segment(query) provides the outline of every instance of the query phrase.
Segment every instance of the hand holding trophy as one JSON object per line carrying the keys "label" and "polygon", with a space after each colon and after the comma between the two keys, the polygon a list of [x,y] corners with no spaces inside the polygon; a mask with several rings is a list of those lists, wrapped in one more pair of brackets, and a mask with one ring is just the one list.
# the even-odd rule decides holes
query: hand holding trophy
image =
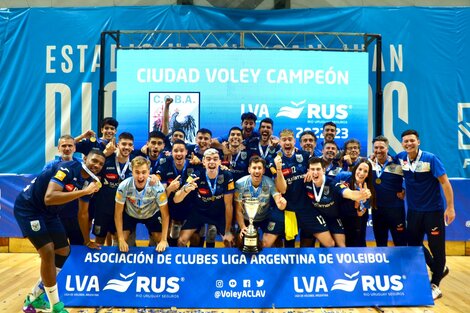
{"label": "hand holding trophy", "polygon": [[255,253],[259,253],[261,249],[260,241],[258,231],[253,225],[253,221],[260,207],[260,201],[256,198],[247,198],[242,201],[243,208],[246,213],[248,217],[249,223],[246,233],[243,235],[241,249],[243,253],[247,253],[251,254]]}

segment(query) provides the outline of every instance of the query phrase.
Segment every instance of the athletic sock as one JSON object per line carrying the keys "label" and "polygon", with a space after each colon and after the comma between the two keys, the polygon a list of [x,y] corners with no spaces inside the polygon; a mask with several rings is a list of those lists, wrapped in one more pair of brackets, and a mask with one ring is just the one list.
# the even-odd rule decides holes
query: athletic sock
{"label": "athletic sock", "polygon": [[59,302],[59,297],[57,285],[56,283],[54,286],[50,287],[45,287],[45,291],[50,303],[51,307],[55,304]]}

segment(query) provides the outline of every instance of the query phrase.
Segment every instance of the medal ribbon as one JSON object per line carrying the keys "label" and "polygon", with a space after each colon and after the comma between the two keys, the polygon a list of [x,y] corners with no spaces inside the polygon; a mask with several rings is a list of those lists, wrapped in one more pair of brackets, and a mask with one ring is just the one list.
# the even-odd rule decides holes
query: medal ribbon
{"label": "medal ribbon", "polygon": [[269,147],[271,146],[266,146],[266,150],[267,151],[263,152],[263,146],[262,148],[260,141],[258,144],[258,148],[261,156],[263,159],[267,159],[266,158],[269,152]]}
{"label": "medal ribbon", "polygon": [[407,156],[407,160],[410,166],[410,171],[412,171],[414,173],[416,170],[417,165],[422,155],[422,150],[419,150],[416,158],[413,162],[411,161],[410,160],[408,154]]}
{"label": "medal ribbon", "polygon": [[233,154],[232,157],[232,161],[230,163],[233,169],[235,167],[238,160],[240,156],[241,152],[241,150],[240,150],[237,155],[234,161],[233,158]]}
{"label": "medal ribbon", "polygon": [[115,164],[117,172],[119,176],[123,181],[125,178],[126,171],[130,164],[129,157],[127,160],[125,164],[123,169],[121,170],[119,161],[117,156],[115,156]]}
{"label": "medal ribbon", "polygon": [[88,168],[84,162],[81,163],[83,169],[99,184],[101,184],[100,179]]}
{"label": "medal ribbon", "polygon": [[142,191],[139,192],[136,187],[135,184],[135,180],[133,180],[134,190],[133,194],[136,199],[136,203],[139,209],[141,209],[142,204],[147,188],[149,183],[149,179],[147,179],[146,183]]}
{"label": "medal ribbon", "polygon": [[206,176],[206,180],[212,195],[213,196],[215,196],[217,184],[217,178],[219,174],[219,168],[217,171],[217,174],[214,180],[214,184],[212,185],[211,179],[209,177],[207,173],[207,169],[205,174]]}
{"label": "medal ribbon", "polygon": [[316,202],[320,202],[324,189],[325,184],[326,182],[326,178],[324,174],[323,176],[323,180],[322,184],[318,193],[317,194],[316,188],[313,182],[312,180],[312,186]]}
{"label": "medal ribbon", "polygon": [[383,166],[379,163],[377,159],[375,163],[376,167],[375,169],[377,178],[380,178],[389,162],[387,157],[387,159]]}

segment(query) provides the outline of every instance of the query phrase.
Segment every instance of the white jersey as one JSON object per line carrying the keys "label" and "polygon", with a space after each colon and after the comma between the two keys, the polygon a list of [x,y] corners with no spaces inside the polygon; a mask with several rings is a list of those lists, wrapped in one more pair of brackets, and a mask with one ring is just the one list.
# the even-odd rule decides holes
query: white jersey
{"label": "white jersey", "polygon": [[[235,201],[241,202],[245,199],[250,198],[257,198],[260,202],[260,207],[253,221],[261,221],[265,219],[269,213],[269,211],[271,208],[271,203],[270,199],[275,196],[279,193],[275,187],[274,181],[270,178],[266,176],[263,176],[261,184],[256,188],[253,187],[251,181],[251,177],[252,176],[248,175],[241,178],[236,182],[235,187],[236,191],[234,197]],[[243,211],[245,219],[249,220],[248,219],[247,213]]]}
{"label": "white jersey", "polygon": [[160,206],[167,204],[167,197],[164,186],[159,182],[152,186],[149,186],[150,178],[147,179],[147,182],[143,190],[138,191],[135,186],[133,177],[129,177],[120,183],[116,193],[115,201],[121,204],[125,204],[125,211],[130,216],[139,219],[147,219],[153,216],[160,210]]}

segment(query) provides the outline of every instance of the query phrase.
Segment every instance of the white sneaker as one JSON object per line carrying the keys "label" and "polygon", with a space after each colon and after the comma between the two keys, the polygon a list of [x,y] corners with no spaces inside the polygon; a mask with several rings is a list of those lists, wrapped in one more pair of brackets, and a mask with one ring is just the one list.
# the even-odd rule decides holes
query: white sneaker
{"label": "white sneaker", "polygon": [[432,295],[433,299],[434,300],[438,299],[442,297],[442,293],[439,287],[440,286],[434,285],[436,284],[431,284],[432,291]]}

